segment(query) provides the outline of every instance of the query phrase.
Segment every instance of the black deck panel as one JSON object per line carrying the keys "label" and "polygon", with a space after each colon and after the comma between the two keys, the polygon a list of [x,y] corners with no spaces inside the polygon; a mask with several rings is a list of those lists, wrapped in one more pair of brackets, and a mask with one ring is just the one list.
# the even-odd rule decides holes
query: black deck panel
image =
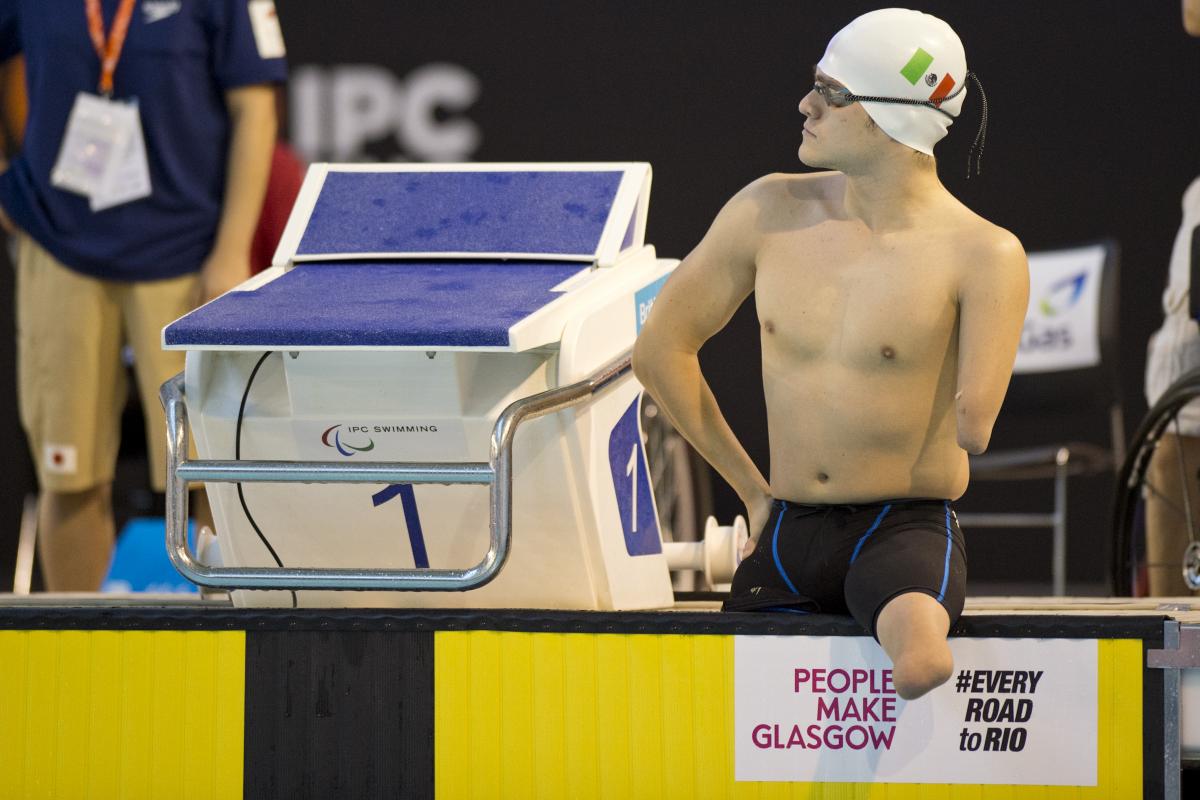
{"label": "black deck panel", "polygon": [[434,796],[434,662],[432,633],[333,630],[321,631],[259,631],[246,638],[246,677],[244,797],[248,800],[279,798],[323,800],[332,797],[359,798],[418,798]]}
{"label": "black deck panel", "polygon": [[[861,636],[866,631],[847,616],[769,613],[728,613],[716,611],[589,611],[481,609],[414,610],[394,609],[273,609],[199,605],[190,607],[0,606],[0,629],[36,629],[313,631],[340,630],[424,632],[442,630],[484,630],[567,633]],[[1160,613],[1108,615],[1098,611],[1095,615],[1063,614],[965,614],[951,630],[951,636],[1022,638],[1071,638],[1142,639],[1160,648],[1166,615]]]}

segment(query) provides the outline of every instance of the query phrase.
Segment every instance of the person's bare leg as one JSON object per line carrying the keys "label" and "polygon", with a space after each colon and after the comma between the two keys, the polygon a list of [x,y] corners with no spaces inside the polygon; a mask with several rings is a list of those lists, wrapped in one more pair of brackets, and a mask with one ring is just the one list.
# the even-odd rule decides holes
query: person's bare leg
{"label": "person's bare leg", "polygon": [[876,624],[876,633],[884,650],[893,662],[893,683],[898,694],[905,700],[912,700],[920,697],[949,679],[953,671],[953,659],[946,639],[950,625],[948,613],[932,596],[918,592],[908,592],[891,599],[879,613]]}
{"label": "person's bare leg", "polygon": [[38,553],[47,590],[54,592],[99,591],[110,564],[115,537],[110,482],[79,492],[59,492],[43,491],[39,499]]}
{"label": "person's bare leg", "polygon": [[[1185,596],[1191,594],[1182,575],[1182,556],[1191,538],[1185,511],[1184,494],[1186,490],[1194,523],[1200,528],[1200,479],[1196,476],[1200,467],[1200,437],[1175,435],[1169,432],[1162,436],[1150,460],[1146,480],[1150,488],[1145,501],[1146,523],[1146,543],[1150,597]],[[1181,450],[1187,476],[1181,475]]]}

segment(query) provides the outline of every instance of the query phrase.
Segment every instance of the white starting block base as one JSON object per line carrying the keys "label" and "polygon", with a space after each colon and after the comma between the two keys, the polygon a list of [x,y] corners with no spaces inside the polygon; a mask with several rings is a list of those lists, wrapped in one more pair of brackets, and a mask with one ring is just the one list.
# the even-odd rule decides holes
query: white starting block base
{"label": "white starting block base", "polygon": [[[467,592],[298,592],[301,607],[399,607],[448,608],[513,607],[627,609],[664,607],[673,601],[668,572],[658,539],[624,537],[622,521],[630,528],[634,507],[619,508],[607,443],[621,424],[637,426],[641,387],[626,377],[584,410],[560,412],[522,426],[515,443],[513,515],[514,540],[507,565],[489,585]],[[407,462],[479,462],[488,460],[488,442],[495,419],[510,400],[543,391],[556,383],[554,354],[407,353],[306,353],[270,355],[255,379],[242,428],[242,457],[302,461],[341,459],[325,432],[339,424],[344,447],[371,445],[371,460]],[[423,485],[412,487],[412,505],[382,484],[307,485],[255,483],[241,486],[247,510],[286,567],[407,568],[418,566],[414,544],[419,533],[428,566],[462,569],[481,560],[486,552],[489,508],[487,487]],[[241,388],[258,358],[250,353],[189,354],[188,393],[200,411],[191,415],[199,452],[209,458],[232,458]],[[251,525],[233,484],[208,484],[223,564],[270,566],[275,562]],[[290,592],[241,590],[233,595],[239,606],[291,606]],[[654,521],[649,485],[637,497],[650,507],[637,516]],[[620,468],[643,457],[629,447]],[[643,545],[645,552],[629,553],[629,542]],[[617,476],[631,482],[639,475]]]}

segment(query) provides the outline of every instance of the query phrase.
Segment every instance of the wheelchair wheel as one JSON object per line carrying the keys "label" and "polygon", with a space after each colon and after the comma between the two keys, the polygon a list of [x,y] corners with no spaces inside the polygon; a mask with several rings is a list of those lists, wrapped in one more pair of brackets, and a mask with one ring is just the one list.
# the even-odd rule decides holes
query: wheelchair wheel
{"label": "wheelchair wheel", "polygon": [[[1189,402],[1200,396],[1200,368],[1186,374],[1169,387],[1160,399],[1149,411],[1139,426],[1119,473],[1113,513],[1111,569],[1112,586],[1115,596],[1132,595],[1142,558],[1134,534],[1139,506],[1145,494],[1157,493],[1160,498],[1168,498],[1147,480],[1151,458],[1162,436],[1171,432],[1177,423],[1177,415]],[[1179,568],[1185,572],[1185,579],[1194,588],[1200,587],[1200,546],[1196,545],[1200,520],[1200,508],[1192,508],[1185,491],[1181,502],[1168,502],[1167,507],[1187,523],[1192,543],[1186,553],[1180,552]],[[1186,465],[1181,464],[1181,486],[1188,479]]]}

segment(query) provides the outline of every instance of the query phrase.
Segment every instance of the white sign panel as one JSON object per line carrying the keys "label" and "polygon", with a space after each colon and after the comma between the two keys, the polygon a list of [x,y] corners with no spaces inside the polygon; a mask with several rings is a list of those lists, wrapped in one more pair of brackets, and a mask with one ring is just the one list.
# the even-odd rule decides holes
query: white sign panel
{"label": "white sign panel", "polygon": [[1014,369],[1015,374],[1091,367],[1100,363],[1099,333],[1100,284],[1106,249],[1096,246],[1044,253],[1030,254],[1030,298]]}
{"label": "white sign panel", "polygon": [[894,692],[889,658],[872,638],[857,637],[735,636],[735,777],[741,781],[858,782],[1095,786],[1097,778],[1097,640],[997,639],[950,639],[956,669],[950,681],[918,700],[907,703]]}

